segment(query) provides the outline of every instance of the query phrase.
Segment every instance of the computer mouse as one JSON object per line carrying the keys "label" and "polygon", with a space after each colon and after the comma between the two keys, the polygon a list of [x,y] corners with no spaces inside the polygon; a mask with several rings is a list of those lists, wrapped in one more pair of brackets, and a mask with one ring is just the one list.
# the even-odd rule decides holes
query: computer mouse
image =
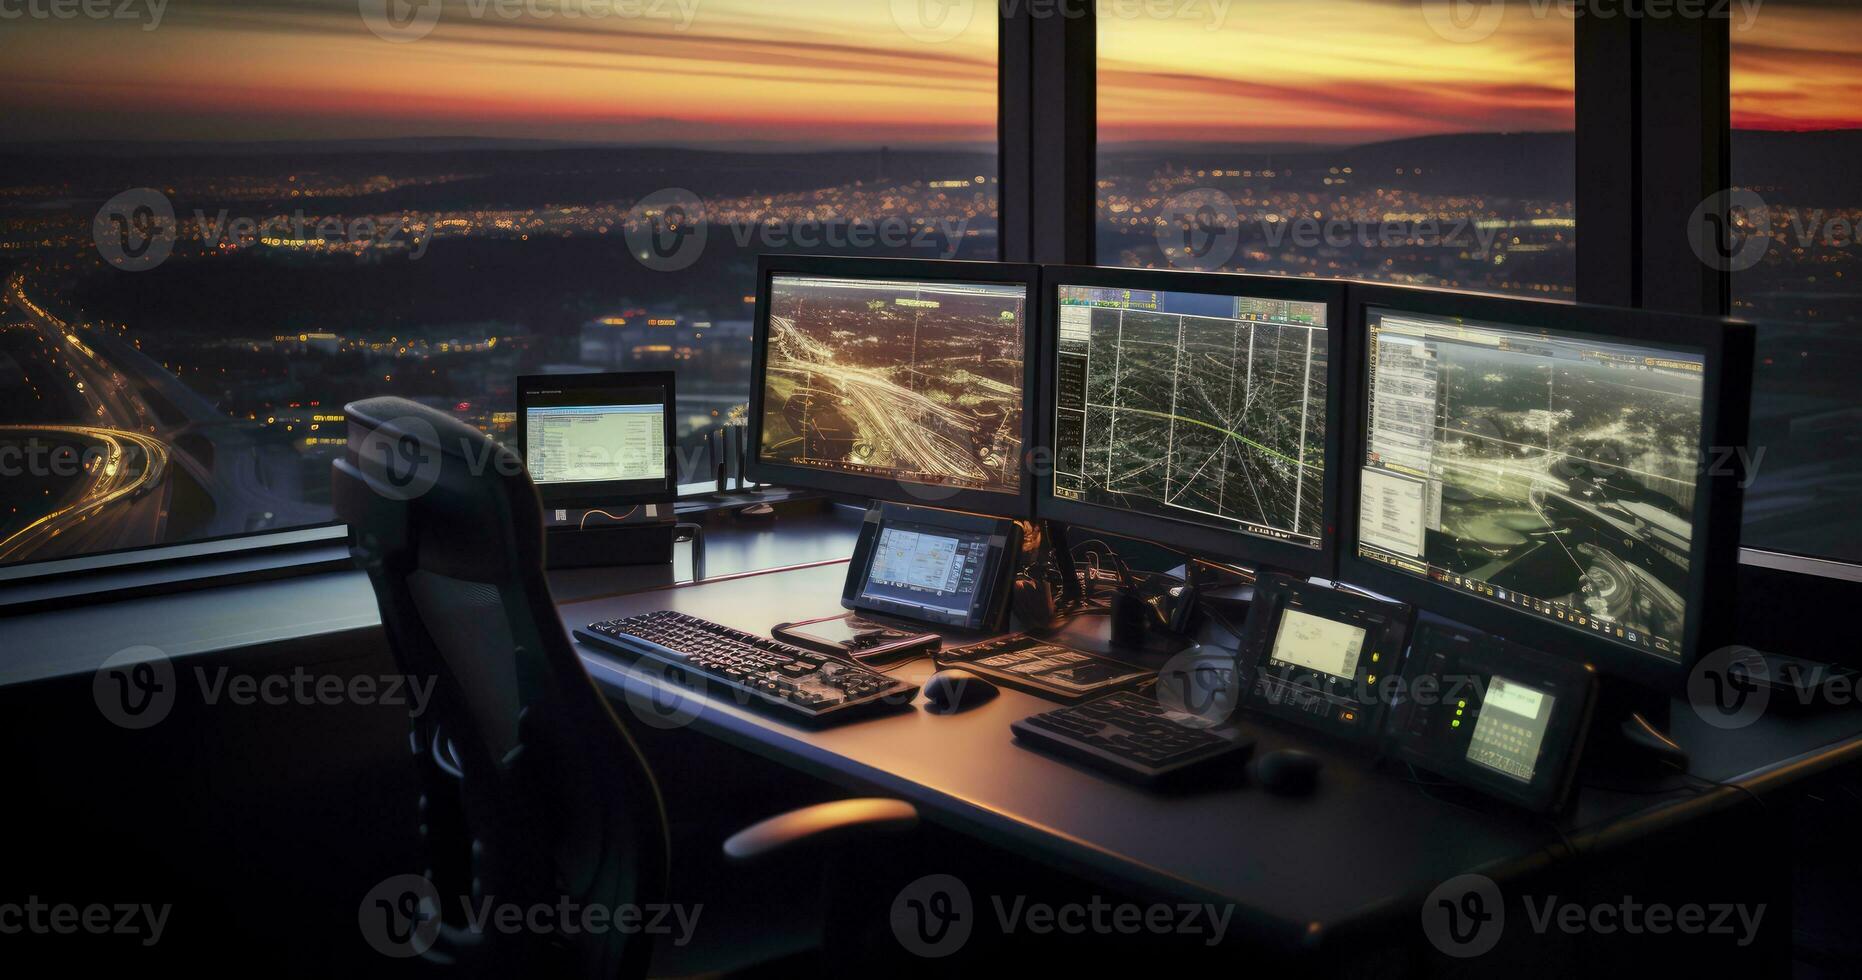
{"label": "computer mouse", "polygon": [[1310,753],[1294,749],[1281,749],[1264,754],[1254,762],[1255,776],[1265,789],[1278,795],[1297,796],[1310,794],[1316,787],[1318,774],[1323,762]]}
{"label": "computer mouse", "polygon": [[936,673],[924,684],[923,691],[927,699],[927,710],[935,714],[953,714],[984,703],[995,697],[998,692],[994,684],[968,671],[960,669],[946,669]]}

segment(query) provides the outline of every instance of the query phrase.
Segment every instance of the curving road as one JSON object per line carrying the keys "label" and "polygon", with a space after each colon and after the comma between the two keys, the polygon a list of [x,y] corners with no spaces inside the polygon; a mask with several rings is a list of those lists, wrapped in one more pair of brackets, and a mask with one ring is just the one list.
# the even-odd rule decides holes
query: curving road
{"label": "curving road", "polygon": [[[212,499],[213,511],[193,533],[208,536],[250,532],[270,527],[301,526],[327,521],[328,509],[279,494],[266,484],[255,441],[244,429],[130,343],[106,331],[73,326],[30,296],[24,272],[11,276],[0,299],[26,316],[27,326],[41,334],[55,359],[54,366],[74,384],[81,425],[131,441],[151,437],[161,448],[162,472],[182,471]],[[85,548],[74,547],[64,535],[75,529],[60,518],[58,535],[33,538],[42,544],[60,536],[58,552],[111,549],[161,543],[166,540],[167,484],[147,507],[139,494],[117,514],[86,505],[93,497],[88,492],[73,504],[84,505]],[[181,438],[191,434],[208,441],[213,448],[210,464],[181,449]],[[140,393],[145,390],[159,396],[180,417],[166,418]],[[48,556],[20,550],[5,560]],[[37,431],[53,431],[56,427],[37,426]],[[109,502],[125,504],[120,495]]]}
{"label": "curving road", "polygon": [[[109,547],[146,542],[138,539],[150,529],[142,526],[154,522],[157,536],[165,515],[159,502],[151,500],[144,506],[132,506],[161,485],[170,465],[171,447],[157,438],[134,432],[91,425],[0,425],[0,434],[55,435],[67,446],[75,436],[102,447],[102,453],[87,454],[82,487],[57,507],[0,542],[0,562],[13,562],[46,556],[56,539],[81,532],[113,542]],[[94,518],[99,522],[95,527],[86,527]]]}

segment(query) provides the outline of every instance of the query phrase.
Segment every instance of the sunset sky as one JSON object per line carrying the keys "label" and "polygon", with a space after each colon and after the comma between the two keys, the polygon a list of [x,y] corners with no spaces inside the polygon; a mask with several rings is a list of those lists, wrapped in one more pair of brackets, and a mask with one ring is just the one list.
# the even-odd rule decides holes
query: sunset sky
{"label": "sunset sky", "polygon": [[[996,34],[989,3],[970,9],[968,27],[949,40],[912,36],[893,19],[890,0],[597,0],[650,13],[640,16],[504,18],[495,11],[510,0],[449,0],[431,32],[409,43],[389,43],[368,29],[358,7],[383,0],[168,0],[156,30],[145,30],[155,0],[130,0],[143,5],[140,21],[0,20],[0,140],[243,140],[466,136],[670,143],[775,141],[814,144],[990,143],[994,138]],[[1101,136],[1103,141],[1204,140],[1355,142],[1440,132],[1569,129],[1572,117],[1572,22],[1558,13],[1534,18],[1532,4],[1512,3],[1494,36],[1470,44],[1445,40],[1433,32],[1417,0],[1199,0],[1171,19],[1100,18]],[[1738,125],[1799,129],[1862,126],[1862,4],[1765,0],[1751,29],[1736,31],[1735,116]],[[589,0],[529,0],[531,7],[560,10]]]}

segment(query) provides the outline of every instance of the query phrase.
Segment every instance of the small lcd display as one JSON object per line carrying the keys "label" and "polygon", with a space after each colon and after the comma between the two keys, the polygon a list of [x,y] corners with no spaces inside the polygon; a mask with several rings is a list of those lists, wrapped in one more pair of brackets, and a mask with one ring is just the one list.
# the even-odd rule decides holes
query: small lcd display
{"label": "small lcd display", "polygon": [[881,530],[861,594],[861,599],[879,600],[893,606],[910,606],[945,617],[970,618],[989,552],[988,535],[901,525],[887,525]]}
{"label": "small lcd display", "polygon": [[1276,664],[1305,668],[1348,681],[1354,678],[1367,635],[1364,628],[1288,608],[1282,615],[1269,657]]}
{"label": "small lcd display", "polygon": [[1553,695],[1496,675],[1491,680],[1475,725],[1467,755],[1469,761],[1525,783],[1532,780],[1555,700]]}

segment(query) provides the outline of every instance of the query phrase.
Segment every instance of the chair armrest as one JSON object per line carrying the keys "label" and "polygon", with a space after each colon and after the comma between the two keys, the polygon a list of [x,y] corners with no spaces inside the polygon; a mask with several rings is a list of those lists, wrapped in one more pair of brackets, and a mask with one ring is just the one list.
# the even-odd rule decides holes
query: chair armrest
{"label": "chair armrest", "polygon": [[916,808],[905,801],[880,798],[857,798],[826,803],[794,810],[759,822],[729,837],[723,844],[724,855],[736,861],[746,861],[801,844],[836,838],[877,833],[897,833],[915,828],[919,818]]}

